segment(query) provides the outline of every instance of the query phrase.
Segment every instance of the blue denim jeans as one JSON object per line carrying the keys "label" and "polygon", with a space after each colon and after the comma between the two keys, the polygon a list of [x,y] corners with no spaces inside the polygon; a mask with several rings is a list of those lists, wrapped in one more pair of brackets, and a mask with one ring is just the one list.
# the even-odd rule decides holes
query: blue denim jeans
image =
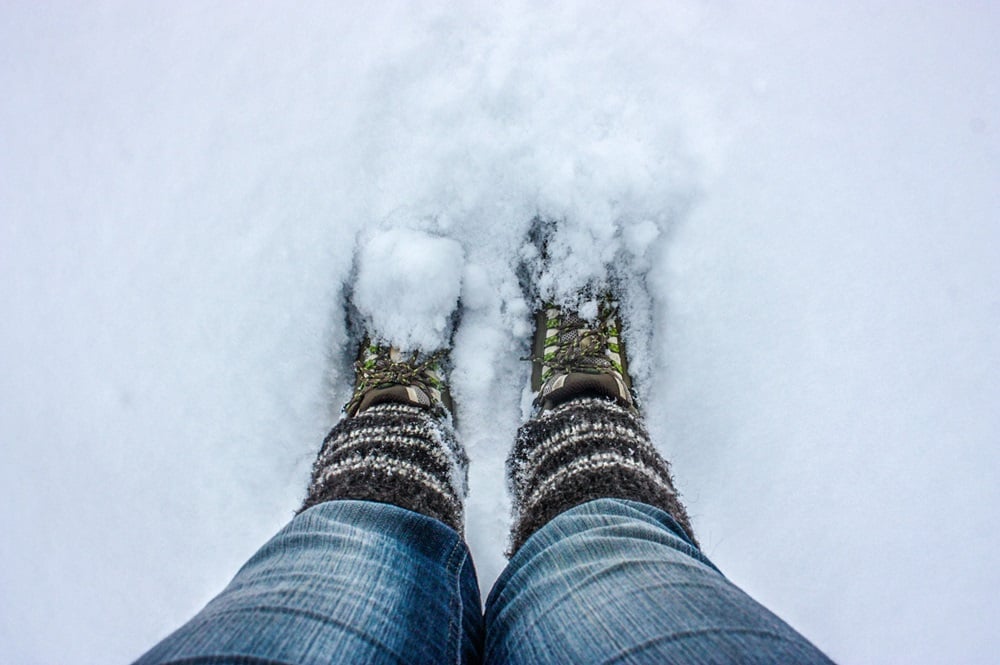
{"label": "blue denim jeans", "polygon": [[139,659],[138,663],[230,664],[401,663],[684,663],[824,663],[831,662],[802,636],[727,580],[690,541],[667,513],[642,503],[602,498],[565,511],[533,535],[514,556],[488,596],[484,617],[472,560],[460,535],[439,521],[391,505],[358,501],[325,502],[298,515],[246,563],[228,586],[195,617]]}

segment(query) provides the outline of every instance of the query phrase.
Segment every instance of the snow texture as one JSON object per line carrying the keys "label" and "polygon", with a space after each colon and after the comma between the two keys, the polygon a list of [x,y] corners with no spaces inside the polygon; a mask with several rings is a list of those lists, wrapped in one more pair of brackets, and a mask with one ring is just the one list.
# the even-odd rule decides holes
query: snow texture
{"label": "snow texture", "polygon": [[379,339],[407,351],[415,350],[432,351],[450,346],[452,316],[457,308],[464,262],[462,247],[454,240],[433,237],[423,233],[401,228],[385,230],[367,241],[360,250],[358,275],[349,296],[364,318],[365,328]]}
{"label": "snow texture", "polygon": [[14,1],[0,6],[0,534],[0,663],[127,662],[191,617],[292,514],[304,496],[311,462],[350,391],[350,341],[343,313],[343,292],[354,287],[365,310],[404,344],[432,345],[447,331],[445,311],[459,298],[463,311],[452,354],[458,432],[471,458],[466,531],[485,593],[501,569],[509,518],[502,464],[524,415],[530,314],[515,273],[534,216],[560,220],[546,293],[563,300],[616,267],[634,369],[653,441],[670,461],[705,551],[729,577],[843,663],[991,663],[1000,648],[1000,569],[995,562],[1000,530],[1000,302],[998,295],[1000,180],[1000,13],[989,3],[927,3],[905,8],[861,2],[416,3],[133,3],[110,0],[53,5]]}

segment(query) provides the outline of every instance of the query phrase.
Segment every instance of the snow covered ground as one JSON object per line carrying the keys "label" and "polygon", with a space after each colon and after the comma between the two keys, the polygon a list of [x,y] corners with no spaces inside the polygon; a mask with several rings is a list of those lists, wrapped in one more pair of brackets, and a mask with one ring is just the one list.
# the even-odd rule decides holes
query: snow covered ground
{"label": "snow covered ground", "polygon": [[[461,433],[472,459],[468,534],[484,587],[500,572],[509,504],[500,475],[506,450],[522,415],[527,317],[512,271],[531,216],[561,218],[567,281],[595,277],[606,256],[623,257],[629,267],[637,368],[653,435],[673,465],[706,552],[736,582],[841,661],[863,663],[992,662],[1000,646],[1000,567],[995,556],[1000,534],[1000,268],[1000,13],[991,3],[711,2],[679,0],[665,3],[419,3],[253,3],[5,2],[0,14],[0,663],[125,663],[190,617],[298,507],[317,445],[348,394],[340,297],[357,251],[414,261],[424,280],[413,334],[437,330],[436,310],[459,290],[465,310],[454,353]],[[372,301],[392,292],[389,276],[367,275]],[[405,250],[423,243],[444,265],[421,263]]]}

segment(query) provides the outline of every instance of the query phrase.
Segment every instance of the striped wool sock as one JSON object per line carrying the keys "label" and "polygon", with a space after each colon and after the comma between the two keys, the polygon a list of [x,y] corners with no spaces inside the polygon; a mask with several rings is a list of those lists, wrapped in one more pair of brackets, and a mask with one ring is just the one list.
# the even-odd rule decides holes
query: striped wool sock
{"label": "striped wool sock", "polygon": [[344,418],[329,433],[313,466],[312,478],[307,497],[300,512],[322,502],[340,499],[364,500],[392,504],[438,519],[461,532],[463,527],[462,501],[466,493],[468,460],[450,424],[427,409],[407,404],[390,402],[375,405],[352,417]]}
{"label": "striped wool sock", "polygon": [[508,480],[514,500],[515,520],[511,535],[511,554],[517,550],[533,533],[558,514],[575,506],[599,498],[621,498],[645,503],[666,510],[694,541],[694,536],[687,513],[674,487],[668,462],[656,451],[639,417],[626,408],[608,399],[585,397],[571,400],[543,412],[520,428],[515,445],[507,461]]}

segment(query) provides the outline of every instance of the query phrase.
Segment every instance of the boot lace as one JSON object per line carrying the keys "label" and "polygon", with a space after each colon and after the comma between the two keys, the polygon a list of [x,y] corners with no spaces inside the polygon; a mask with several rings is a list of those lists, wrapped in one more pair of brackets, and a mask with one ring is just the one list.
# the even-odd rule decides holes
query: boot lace
{"label": "boot lace", "polygon": [[381,389],[397,386],[414,386],[429,394],[431,389],[441,389],[444,383],[437,377],[437,371],[445,356],[444,350],[424,355],[414,352],[402,360],[394,360],[391,356],[391,347],[385,346],[370,345],[365,355],[354,362],[355,380],[355,388],[351,399],[344,408],[344,412],[351,413],[361,403],[366,393],[374,389]]}
{"label": "boot lace", "polygon": [[555,330],[545,339],[545,349],[553,348],[553,350],[543,354],[541,358],[531,358],[537,362],[541,362],[544,368],[542,379],[546,380],[557,373],[608,373],[614,371],[623,374],[623,369],[606,354],[609,350],[618,352],[617,343],[611,341],[611,337],[617,337],[618,333],[614,320],[614,311],[610,306],[602,305],[596,321],[589,321],[576,314],[561,314],[549,318],[546,325],[549,330]]}

